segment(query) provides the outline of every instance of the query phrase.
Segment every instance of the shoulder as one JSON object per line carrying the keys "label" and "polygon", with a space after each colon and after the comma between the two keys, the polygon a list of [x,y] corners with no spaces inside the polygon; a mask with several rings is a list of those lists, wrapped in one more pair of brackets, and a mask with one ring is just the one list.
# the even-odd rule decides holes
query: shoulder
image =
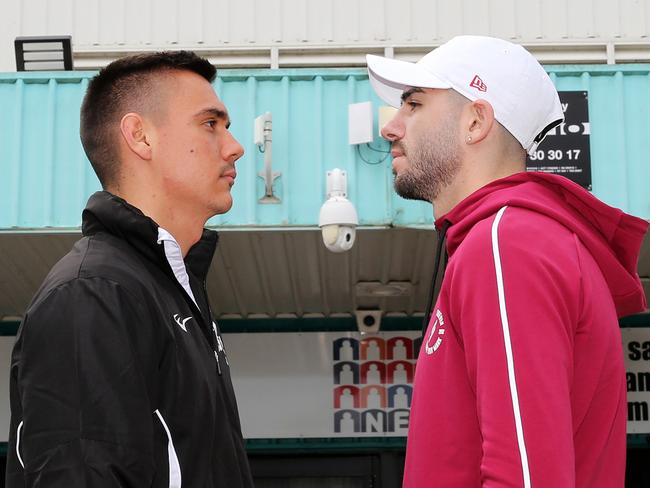
{"label": "shoulder", "polygon": [[[520,307],[527,313],[537,309],[556,309],[560,303],[572,305],[562,306],[570,311],[571,318],[577,316],[582,286],[582,273],[577,247],[577,238],[571,230],[551,218],[528,209],[508,206],[474,225],[450,260],[450,291],[460,304],[477,304],[481,310],[486,310],[489,304],[494,305],[501,292],[508,296],[509,307]],[[462,314],[462,310],[458,309],[455,313]]]}
{"label": "shoulder", "polygon": [[75,243],[71,250],[52,267],[33,299],[29,309],[33,309],[46,301],[74,299],[71,297],[85,296],[89,301],[94,299],[105,301],[118,296],[130,297],[135,302],[143,301],[144,293],[150,286],[150,273],[139,257],[124,243],[120,243],[118,239],[95,236],[84,237]]}
{"label": "shoulder", "polygon": [[136,282],[149,276],[151,272],[145,264],[145,258],[130,244],[110,234],[100,233],[87,238],[87,244],[86,251],[80,264],[79,277],[89,278],[102,277],[124,284]]}
{"label": "shoulder", "polygon": [[74,277],[63,282],[51,281],[46,280],[33,298],[26,311],[25,316],[41,316],[59,320],[63,317],[80,314],[90,315],[87,311],[99,312],[105,309],[105,313],[118,314],[120,310],[130,309],[134,312],[142,309],[142,299],[128,287],[107,277]]}
{"label": "shoulder", "polygon": [[458,250],[462,254],[466,256],[485,256],[486,252],[492,253],[496,249],[507,250],[514,253],[526,255],[534,254],[545,255],[552,253],[569,252],[575,254],[576,243],[574,233],[569,229],[550,217],[525,208],[510,206],[505,206],[492,215],[476,223],[468,233]]}
{"label": "shoulder", "polygon": [[544,276],[560,282],[570,282],[580,276],[580,268],[577,247],[577,238],[571,230],[549,217],[525,208],[507,206],[490,216],[476,223],[469,232],[452,257],[454,274],[458,277],[465,276],[474,281],[477,276],[491,276],[498,267],[518,273],[521,277],[526,276],[530,279],[539,279]]}

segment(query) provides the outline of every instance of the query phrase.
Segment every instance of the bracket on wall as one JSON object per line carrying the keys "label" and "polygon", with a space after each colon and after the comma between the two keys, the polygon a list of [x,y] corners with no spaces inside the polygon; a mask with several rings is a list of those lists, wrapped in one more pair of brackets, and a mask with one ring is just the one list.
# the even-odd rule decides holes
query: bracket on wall
{"label": "bracket on wall", "polygon": [[254,142],[264,155],[264,170],[257,174],[264,180],[265,193],[258,201],[263,204],[278,204],[282,202],[273,192],[273,183],[277,178],[281,176],[281,172],[273,172],[272,165],[272,115],[269,111],[255,119],[254,126]]}

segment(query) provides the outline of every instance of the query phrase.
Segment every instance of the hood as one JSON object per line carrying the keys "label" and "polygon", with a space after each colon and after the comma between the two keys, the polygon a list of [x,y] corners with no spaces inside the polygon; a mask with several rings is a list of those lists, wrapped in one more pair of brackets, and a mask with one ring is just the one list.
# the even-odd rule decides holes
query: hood
{"label": "hood", "polygon": [[615,303],[618,317],[646,310],[646,298],[637,271],[639,252],[648,225],[647,221],[627,214],[619,209],[608,206],[578,185],[563,177],[546,173],[524,172],[494,181],[478,190],[462,201],[448,213],[436,220],[436,227],[441,228],[445,222],[449,225],[446,237],[447,251],[450,258],[473,226],[478,222],[491,216],[504,206],[525,208],[547,216],[560,223],[573,232],[593,255],[605,278]]}

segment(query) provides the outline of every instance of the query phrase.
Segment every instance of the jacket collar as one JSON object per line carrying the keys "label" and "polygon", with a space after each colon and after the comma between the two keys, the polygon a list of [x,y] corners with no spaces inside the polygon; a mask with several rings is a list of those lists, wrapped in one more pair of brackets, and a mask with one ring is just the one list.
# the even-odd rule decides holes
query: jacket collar
{"label": "jacket collar", "polygon": [[[137,208],[131,205],[123,199],[106,191],[101,191],[93,194],[89,199],[87,205],[82,214],[82,235],[89,236],[103,232],[111,234],[127,242],[141,254],[158,265],[163,267],[167,272],[173,274],[166,257],[163,244],[158,243],[159,227],[157,223],[145,215]],[[192,246],[185,258],[185,263],[189,271],[202,281],[206,278],[218,241],[218,234],[214,231],[204,229],[200,240]]]}

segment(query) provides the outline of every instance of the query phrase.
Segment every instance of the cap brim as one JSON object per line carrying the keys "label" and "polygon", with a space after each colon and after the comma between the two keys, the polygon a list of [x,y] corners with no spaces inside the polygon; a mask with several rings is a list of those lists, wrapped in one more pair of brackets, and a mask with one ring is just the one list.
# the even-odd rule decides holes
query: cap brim
{"label": "cap brim", "polygon": [[373,55],[366,55],[370,82],[378,97],[391,106],[398,108],[401,104],[401,95],[405,89],[411,87],[448,89],[452,86],[417,64]]}

